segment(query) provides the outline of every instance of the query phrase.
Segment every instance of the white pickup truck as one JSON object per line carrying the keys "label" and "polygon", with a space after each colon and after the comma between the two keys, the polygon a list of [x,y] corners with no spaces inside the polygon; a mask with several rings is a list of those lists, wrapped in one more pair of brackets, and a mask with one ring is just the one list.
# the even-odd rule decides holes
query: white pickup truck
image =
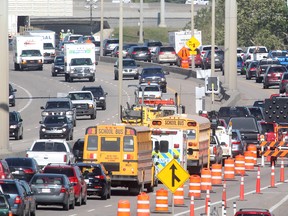
{"label": "white pickup truck", "polygon": [[30,148],[26,153],[26,157],[33,158],[35,159],[40,167],[44,167],[45,166],[49,163],[68,164],[74,163],[75,159],[70,146],[69,145],[65,140],[57,139],[50,140],[48,139],[41,139],[34,141],[34,142]]}
{"label": "white pickup truck", "polygon": [[268,56],[268,51],[267,47],[263,46],[249,46],[246,51],[247,52],[243,55],[243,59],[245,63],[247,60],[251,61],[256,60],[260,60],[264,58],[267,58]]}

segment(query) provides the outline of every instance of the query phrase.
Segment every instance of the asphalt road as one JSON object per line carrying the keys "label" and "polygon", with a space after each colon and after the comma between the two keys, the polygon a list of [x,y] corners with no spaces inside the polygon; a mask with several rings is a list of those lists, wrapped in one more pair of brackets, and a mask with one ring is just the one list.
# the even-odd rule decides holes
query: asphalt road
{"label": "asphalt road", "polygon": [[[60,93],[66,93],[73,90],[79,90],[85,85],[102,85],[104,90],[108,92],[107,101],[107,111],[98,110],[97,119],[93,120],[83,117],[77,119],[77,126],[74,131],[74,140],[71,144],[77,139],[83,137],[85,132],[86,127],[97,124],[107,124],[119,122],[118,109],[118,81],[113,81],[113,65],[101,62],[97,65],[96,81],[92,83],[84,81],[78,81],[71,83],[66,83],[63,76],[55,77],[51,77],[51,65],[45,65],[43,71],[14,71],[12,59],[10,62],[10,81],[17,89],[16,98],[17,96],[16,106],[10,109],[20,111],[24,120],[24,139],[17,141],[10,139],[9,146],[14,153],[24,151],[31,145],[34,140],[39,138],[39,122],[41,118],[41,113],[40,106],[44,106],[46,99],[30,99],[33,97],[53,97]],[[227,181],[227,215],[233,215],[233,202],[237,202],[237,208],[248,207],[254,207],[272,209],[275,215],[280,216],[286,216],[285,212],[287,204],[287,184],[277,183],[277,188],[269,188],[271,168],[266,165],[261,171],[261,194],[255,194],[256,177],[257,171],[249,171],[245,177],[245,201],[239,201],[240,177],[236,177],[234,181]],[[91,215],[95,216],[100,215],[113,216],[117,215],[117,205],[119,200],[128,199],[131,205],[131,215],[136,215],[137,197],[129,195],[126,189],[122,188],[114,188],[112,192],[112,196],[110,200],[104,201],[97,197],[89,199],[86,206],[81,206],[67,212],[58,207],[41,207],[37,211],[37,215],[42,216],[47,216],[55,213],[61,216]],[[195,86],[198,86],[199,82],[195,82],[192,78],[186,79],[184,75],[171,74],[167,76],[168,84],[168,91],[164,97],[167,98],[174,97],[174,93],[178,92],[181,97],[181,103],[185,105],[187,113],[195,113]],[[237,80],[238,88],[241,93],[242,100],[237,103],[239,105],[251,105],[254,100],[263,99],[267,97],[272,93],[276,93],[278,89],[262,89],[262,85],[257,83],[253,80],[245,80],[244,76],[238,75]],[[123,104],[134,102],[134,89],[126,87],[129,84],[137,84],[137,80],[124,80],[122,93],[123,97]],[[222,187],[214,187],[211,196],[212,209],[215,206],[220,216],[221,212]],[[185,203],[187,207],[175,207],[174,211],[174,215],[189,215],[189,200],[187,192],[189,187],[187,182],[184,187],[185,195]],[[204,211],[205,199],[195,200],[195,215],[201,215]],[[155,211],[155,192],[149,194],[150,198],[150,210]],[[276,167],[276,183],[279,179],[279,167]],[[164,185],[159,185],[155,191],[160,188],[165,188]],[[169,193],[169,204],[171,204],[171,193]],[[204,192],[201,198],[205,198]],[[168,210],[172,211],[171,206]],[[154,213],[150,215],[158,215]]]}

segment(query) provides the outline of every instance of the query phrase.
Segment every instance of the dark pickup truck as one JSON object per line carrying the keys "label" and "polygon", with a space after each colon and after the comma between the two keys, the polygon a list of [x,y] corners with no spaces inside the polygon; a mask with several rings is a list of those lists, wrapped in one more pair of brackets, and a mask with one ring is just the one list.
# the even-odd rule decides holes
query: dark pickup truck
{"label": "dark pickup truck", "polygon": [[42,119],[43,121],[45,117],[49,115],[63,115],[67,117],[69,121],[73,122],[73,125],[75,128],[76,124],[76,108],[74,108],[72,103],[70,99],[68,98],[52,98],[47,100],[45,107],[42,106],[41,109],[43,110],[41,114],[42,115]]}
{"label": "dark pickup truck", "polygon": [[232,117],[229,122],[229,125],[232,126],[232,129],[238,129],[240,132],[243,140],[247,143],[247,147],[251,144],[256,145],[258,150],[259,149],[260,149],[259,141],[258,139],[260,132],[259,127],[257,121],[254,117]]}

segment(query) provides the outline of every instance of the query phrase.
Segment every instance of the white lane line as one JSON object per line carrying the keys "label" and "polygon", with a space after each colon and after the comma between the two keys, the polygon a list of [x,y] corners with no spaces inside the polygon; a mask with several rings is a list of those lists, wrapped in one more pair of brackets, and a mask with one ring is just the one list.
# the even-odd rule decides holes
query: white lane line
{"label": "white lane line", "polygon": [[111,205],[107,205],[103,207],[105,207],[105,208],[113,206]]}
{"label": "white lane line", "polygon": [[70,214],[72,215],[68,215],[71,216],[76,216],[78,214]]}
{"label": "white lane line", "polygon": [[28,94],[29,99],[27,103],[24,107],[17,111],[21,112],[20,113],[26,109],[27,107],[28,109],[28,107],[32,102],[32,94],[26,89],[14,83],[11,83],[16,86],[18,87],[16,88],[19,88],[26,92],[27,96]]}
{"label": "white lane line", "polygon": [[269,209],[270,212],[272,212],[279,207],[285,202],[288,200],[288,195],[285,196],[285,197],[276,204]]}
{"label": "white lane line", "polygon": [[96,209],[91,209],[86,212],[89,212],[96,211],[94,210]]}

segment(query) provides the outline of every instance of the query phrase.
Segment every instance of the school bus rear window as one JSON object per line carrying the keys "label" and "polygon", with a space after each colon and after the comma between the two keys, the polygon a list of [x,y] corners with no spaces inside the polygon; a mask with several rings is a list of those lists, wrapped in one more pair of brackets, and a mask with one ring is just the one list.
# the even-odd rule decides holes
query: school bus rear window
{"label": "school bus rear window", "polygon": [[92,135],[88,136],[88,139],[87,150],[92,151],[98,150],[98,136],[95,136]]}
{"label": "school bus rear window", "polygon": [[167,141],[160,141],[160,152],[163,153],[167,153],[169,148],[169,142]]}
{"label": "school bus rear window", "polygon": [[125,136],[124,139],[124,152],[133,152],[134,150],[134,144],[133,137],[131,136]]}
{"label": "school bus rear window", "polygon": [[119,152],[120,150],[120,140],[119,136],[118,138],[111,138],[101,137],[101,151],[109,151],[113,152],[111,151]]}

